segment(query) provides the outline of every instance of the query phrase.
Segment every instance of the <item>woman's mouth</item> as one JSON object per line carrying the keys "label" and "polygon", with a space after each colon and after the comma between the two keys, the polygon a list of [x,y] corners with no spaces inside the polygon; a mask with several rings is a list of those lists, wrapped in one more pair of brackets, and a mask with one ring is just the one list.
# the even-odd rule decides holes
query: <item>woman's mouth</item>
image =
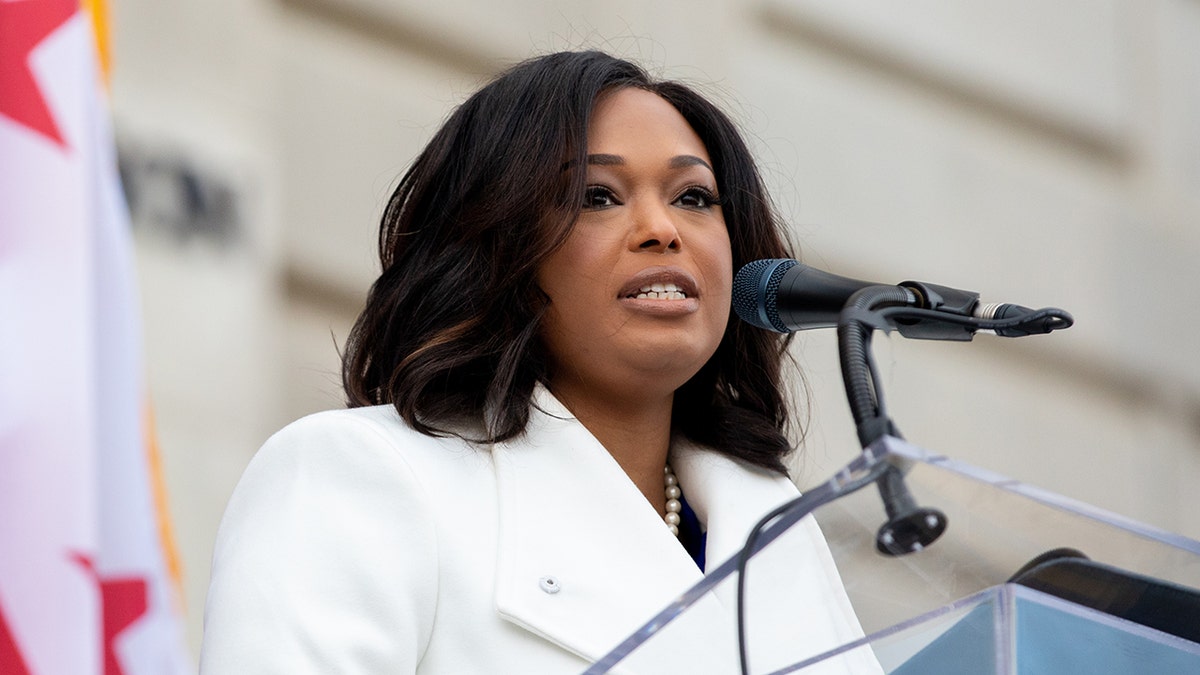
{"label": "woman's mouth", "polygon": [[700,307],[698,284],[693,276],[684,269],[674,266],[655,266],[642,270],[630,277],[619,293],[618,297],[627,309],[637,313],[663,317],[687,315],[698,311]]}
{"label": "woman's mouth", "polygon": [[699,298],[698,285],[694,277],[682,268],[674,266],[654,266],[639,271],[628,279],[617,297],[625,299],[650,300],[686,300]]}
{"label": "woman's mouth", "polygon": [[641,287],[637,293],[629,296],[636,299],[682,300],[687,299],[687,294],[674,283],[653,283]]}

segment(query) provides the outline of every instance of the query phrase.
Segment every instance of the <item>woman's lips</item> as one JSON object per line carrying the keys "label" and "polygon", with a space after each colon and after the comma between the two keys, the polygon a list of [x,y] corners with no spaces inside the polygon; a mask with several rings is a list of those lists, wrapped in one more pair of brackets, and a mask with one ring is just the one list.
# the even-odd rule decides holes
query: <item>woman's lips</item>
{"label": "woman's lips", "polygon": [[622,287],[617,298],[623,305],[634,311],[660,315],[679,315],[693,313],[699,309],[699,296],[698,285],[693,276],[683,269],[675,267],[649,267],[632,276]]}

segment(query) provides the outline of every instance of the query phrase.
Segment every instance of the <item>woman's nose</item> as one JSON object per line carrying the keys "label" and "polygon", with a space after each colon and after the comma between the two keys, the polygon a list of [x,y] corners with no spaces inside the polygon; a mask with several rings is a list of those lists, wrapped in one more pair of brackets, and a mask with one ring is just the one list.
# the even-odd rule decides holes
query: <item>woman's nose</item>
{"label": "woman's nose", "polygon": [[681,247],[680,233],[670,213],[668,205],[652,204],[636,207],[632,214],[635,220],[630,239],[630,250],[639,250],[657,252],[675,251]]}

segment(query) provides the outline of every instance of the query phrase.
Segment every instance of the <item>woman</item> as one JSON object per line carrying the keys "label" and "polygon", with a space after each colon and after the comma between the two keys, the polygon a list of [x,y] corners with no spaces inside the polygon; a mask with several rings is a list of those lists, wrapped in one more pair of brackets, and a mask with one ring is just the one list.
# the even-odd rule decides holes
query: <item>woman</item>
{"label": "woman", "polygon": [[[652,81],[639,67],[598,52],[552,54],[517,65],[457,108],[405,176],[386,208],[379,238],[383,270],[345,347],[344,379],[351,409],[311,415],[274,435],[251,463],[227,509],[214,559],[201,669],[206,672],[535,673],[579,672],[701,577],[706,558],[717,563],[734,553],[761,514],[797,494],[784,471],[786,409],[779,379],[783,340],[730,319],[730,292],[734,266],[763,257],[789,257],[748,150],[725,114],[682,84]],[[810,521],[781,549],[784,565],[751,575],[751,647],[756,667],[783,666],[786,657],[809,656],[861,634],[820,533]],[[666,651],[648,646],[628,665],[637,672],[731,672],[736,666],[729,592],[701,601]]]}

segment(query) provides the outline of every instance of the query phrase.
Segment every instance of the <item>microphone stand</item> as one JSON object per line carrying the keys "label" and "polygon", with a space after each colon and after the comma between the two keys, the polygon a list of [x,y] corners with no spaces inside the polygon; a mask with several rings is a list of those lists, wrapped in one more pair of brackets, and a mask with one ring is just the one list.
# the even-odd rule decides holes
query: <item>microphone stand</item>
{"label": "microphone stand", "polygon": [[[998,319],[987,313],[983,316],[972,315],[979,294],[909,280],[898,286],[877,285],[861,288],[849,297],[838,320],[839,357],[845,389],[861,446],[866,449],[885,436],[903,439],[888,413],[870,345],[874,330],[897,330],[904,336],[917,339],[970,341],[978,329],[989,329],[1004,337],[1021,337],[1070,327],[1074,320],[1068,312],[1054,308],[1035,310],[1008,305],[1007,317]],[[877,532],[876,547],[881,554],[896,556],[919,551],[934,542],[946,530],[947,518],[940,510],[918,507],[904,480],[912,461],[893,462],[876,480],[888,519]]]}
{"label": "microphone stand", "polygon": [[[849,298],[838,322],[839,355],[845,388],[861,446],[866,449],[884,435],[903,438],[888,414],[871,350],[871,338],[876,327],[889,332],[892,327],[878,311],[891,307],[910,307],[919,300],[912,291],[902,286],[871,286],[859,290]],[[895,556],[916,552],[933,543],[945,530],[947,523],[946,515],[939,510],[918,507],[903,479],[912,463],[890,465],[876,480],[888,519],[878,530],[875,546],[880,553]]]}

